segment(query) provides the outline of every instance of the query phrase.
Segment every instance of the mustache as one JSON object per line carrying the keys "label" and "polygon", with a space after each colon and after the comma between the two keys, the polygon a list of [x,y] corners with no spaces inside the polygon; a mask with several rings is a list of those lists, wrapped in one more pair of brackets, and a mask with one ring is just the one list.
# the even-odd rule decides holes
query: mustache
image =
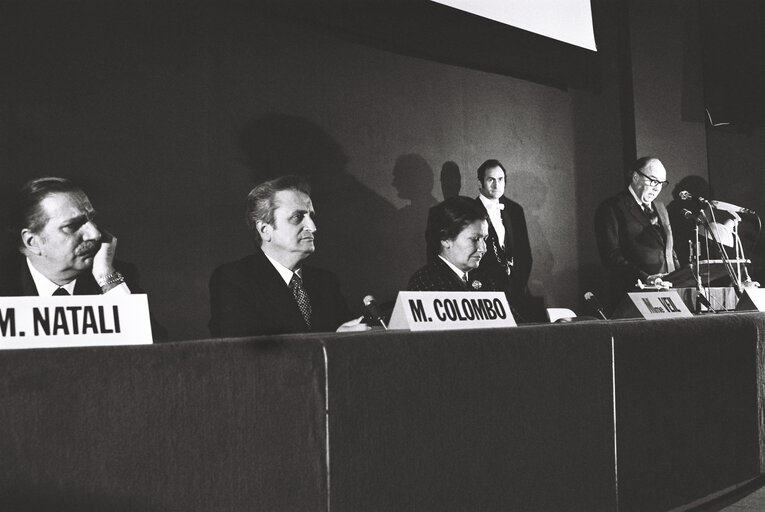
{"label": "mustache", "polygon": [[83,241],[75,250],[75,256],[81,256],[85,255],[89,256],[93,255],[98,252],[100,247],[101,243],[100,241]]}

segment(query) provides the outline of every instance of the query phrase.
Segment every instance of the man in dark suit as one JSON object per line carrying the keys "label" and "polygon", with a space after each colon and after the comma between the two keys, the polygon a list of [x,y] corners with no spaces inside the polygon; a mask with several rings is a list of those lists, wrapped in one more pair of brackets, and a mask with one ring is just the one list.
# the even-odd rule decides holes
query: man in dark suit
{"label": "man in dark suit", "polygon": [[331,272],[304,265],[303,261],[315,250],[314,239],[317,228],[314,219],[315,214],[306,182],[294,176],[284,176],[256,186],[248,195],[246,221],[258,249],[251,255],[237,261],[222,265],[215,270],[210,281],[211,309],[210,330],[213,336],[227,337],[306,332],[317,332],[368,328],[362,324],[350,322],[351,315],[341,293],[337,278]]}
{"label": "man in dark suit", "polygon": [[630,173],[630,182],[628,188],[600,204],[595,215],[595,233],[601,260],[610,272],[610,302],[613,307],[626,292],[635,289],[638,279],[648,285],[662,286],[666,284],[661,278],[678,267],[678,261],[673,249],[673,237],[666,208],[661,202],[655,200],[663,186],[667,184],[665,168],[656,157],[639,158]]}
{"label": "man in dark suit", "polygon": [[527,309],[529,298],[528,282],[532,265],[532,257],[524,211],[520,205],[504,196],[506,181],[506,170],[498,160],[490,159],[480,165],[477,172],[480,185],[479,194],[476,200],[486,213],[489,219],[489,238],[487,242],[487,251],[481,261],[480,270],[503,289],[508,292],[510,303],[522,311]]}
{"label": "man in dark suit", "polygon": [[23,186],[17,199],[18,205],[14,210],[11,231],[19,253],[11,255],[5,263],[0,278],[0,294],[6,296],[35,295],[58,295],[116,293],[130,293],[130,289],[125,282],[125,276],[117,269],[114,261],[117,239],[98,228],[94,221],[95,212],[87,196],[77,185],[63,178],[47,177],[30,181]]}
{"label": "man in dark suit", "polygon": [[[5,256],[0,264],[0,296],[37,296],[119,294],[141,293],[134,278],[136,274],[134,266],[115,261],[117,239],[97,226],[94,220],[95,212],[89,199],[79,186],[64,178],[45,177],[26,182],[16,198],[9,231],[18,249]],[[152,319],[153,338],[165,339],[167,334],[164,328]]]}

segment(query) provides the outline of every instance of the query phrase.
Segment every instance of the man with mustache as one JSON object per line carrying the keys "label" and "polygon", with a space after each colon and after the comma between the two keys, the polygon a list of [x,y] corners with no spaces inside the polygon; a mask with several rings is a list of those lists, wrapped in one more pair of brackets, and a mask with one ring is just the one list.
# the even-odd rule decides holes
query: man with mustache
{"label": "man with mustache", "polygon": [[637,160],[629,175],[630,183],[626,189],[600,204],[595,215],[595,229],[597,244],[602,262],[610,272],[610,302],[613,307],[626,292],[635,289],[638,278],[647,285],[665,285],[662,277],[678,268],[678,261],[673,248],[673,237],[666,208],[660,201],[655,200],[664,185],[668,183],[666,171],[660,160],[654,157],[644,157]]}
{"label": "man with mustache", "polygon": [[303,261],[315,251],[314,239],[316,231],[315,214],[307,183],[297,176],[284,176],[261,184],[252,189],[247,198],[246,222],[257,248],[254,253],[240,260],[222,265],[215,270],[210,280],[211,316],[209,327],[213,336],[227,337],[306,332],[316,332],[368,328],[362,324],[354,326],[347,305],[341,293],[337,278],[331,272],[304,265]]}
{"label": "man with mustache", "polygon": [[[17,203],[13,209],[9,232],[17,249],[0,263],[0,296],[35,296],[120,294],[143,293],[133,278],[136,273],[132,265],[117,262],[115,258],[117,239],[99,228],[95,222],[95,211],[90,201],[81,188],[69,180],[58,177],[45,177],[29,181],[21,189],[16,199]],[[152,318],[152,333],[155,341],[167,339],[167,331]]]}
{"label": "man with mustache", "polygon": [[22,257],[15,256],[3,266],[4,270],[0,276],[0,295],[9,296],[40,295],[80,295],[110,293],[131,293],[124,274],[118,269],[114,261],[117,239],[99,229],[95,222],[95,212],[86,194],[76,185],[67,179],[55,177],[44,177],[27,182],[20,191],[12,222],[11,233]]}

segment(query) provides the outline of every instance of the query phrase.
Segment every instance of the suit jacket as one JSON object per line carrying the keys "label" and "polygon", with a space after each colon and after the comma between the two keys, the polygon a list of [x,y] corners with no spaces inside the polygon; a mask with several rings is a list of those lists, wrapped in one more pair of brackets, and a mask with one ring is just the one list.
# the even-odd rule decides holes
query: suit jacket
{"label": "suit jacket", "polygon": [[471,283],[467,284],[461,280],[453,270],[440,258],[436,257],[437,258],[416,271],[411,277],[406,290],[417,291],[502,291],[491,279],[484,275],[478,270],[470,271],[468,275]]}
{"label": "suit jacket", "polygon": [[649,275],[672,272],[678,267],[678,261],[673,249],[673,236],[666,208],[661,202],[654,201],[653,206],[657,214],[664,236],[652,225],[648,216],[638,204],[627,189],[600,203],[595,215],[595,234],[601,260],[611,273],[612,300],[618,300],[625,292],[635,288],[637,279],[645,280]]}
{"label": "suit jacket", "polygon": [[[293,294],[277,271],[259,248],[255,253],[237,261],[224,264],[215,270],[210,280],[211,317],[209,327],[212,335],[218,337],[249,336],[309,332]],[[310,332],[333,332],[343,323],[352,318],[341,292],[337,278],[330,272],[310,266],[303,266],[302,273],[303,284],[309,296],[312,308]]]}
{"label": "suit jacket", "polygon": [[[38,292],[24,256],[16,251],[5,256],[0,264],[0,296],[38,296]],[[100,295],[102,292],[91,272],[85,272],[77,277],[74,290],[74,295]],[[128,263],[115,261],[115,266],[123,275],[128,286],[133,293],[145,293],[138,284],[137,271],[134,265]],[[163,341],[168,339],[167,330],[151,315],[152,334],[154,341]]]}
{"label": "suit jacket", "polygon": [[[482,259],[480,265],[480,270],[509,292],[512,301],[519,302],[527,295],[527,287],[532,265],[532,257],[524,211],[521,205],[503,196],[498,200],[505,206],[501,213],[502,222],[505,228],[504,250],[499,242],[498,235],[491,222],[489,222],[489,239],[487,243],[487,252]],[[509,277],[506,270],[507,260],[512,260],[511,273]],[[486,211],[479,197],[475,201]]]}

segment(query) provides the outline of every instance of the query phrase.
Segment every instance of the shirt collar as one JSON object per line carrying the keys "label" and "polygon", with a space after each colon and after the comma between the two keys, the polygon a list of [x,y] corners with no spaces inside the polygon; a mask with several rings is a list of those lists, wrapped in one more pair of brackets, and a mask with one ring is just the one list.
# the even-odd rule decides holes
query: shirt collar
{"label": "shirt collar", "polygon": [[504,205],[498,199],[494,200],[487,198],[482,194],[479,194],[479,198],[485,208],[489,211],[492,207],[502,209]]}
{"label": "shirt collar", "polygon": [[457,275],[461,282],[466,280],[464,278],[467,273],[459,269],[446,259],[440,255],[439,254],[439,258],[447,264],[453,272]]}
{"label": "shirt collar", "polygon": [[264,254],[274,267],[288,286],[294,274],[297,274],[302,280],[302,273],[300,267],[294,272],[289,269],[274,259],[269,256],[264,252]]}
{"label": "shirt collar", "polygon": [[[39,296],[52,296],[53,294],[60,286],[51,281],[36,269],[28,258],[25,259]],[[66,290],[71,295],[73,295],[76,282],[76,278],[68,283],[60,287]]]}
{"label": "shirt collar", "polygon": [[628,189],[630,193],[639,206],[642,208],[644,204],[638,197],[632,187],[633,186],[628,186]]}

